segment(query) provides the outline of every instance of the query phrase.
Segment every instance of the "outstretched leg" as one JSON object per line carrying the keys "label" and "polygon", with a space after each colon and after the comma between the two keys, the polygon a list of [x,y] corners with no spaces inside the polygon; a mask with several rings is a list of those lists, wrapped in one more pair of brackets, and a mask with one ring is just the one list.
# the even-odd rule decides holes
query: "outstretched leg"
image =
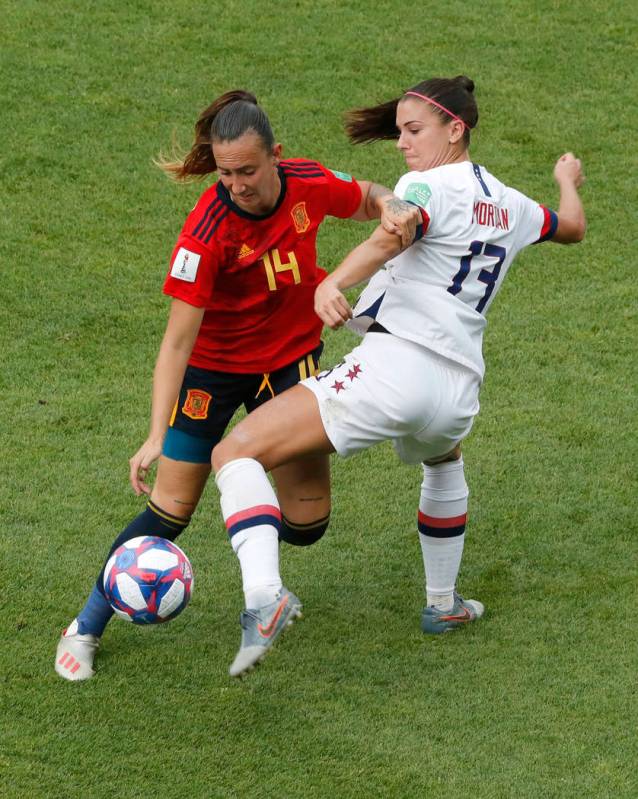
{"label": "outstretched leg", "polygon": [[231,676],[239,676],[247,671],[263,658],[283,629],[299,615],[302,603],[283,586],[279,572],[278,540],[281,523],[281,512],[278,500],[266,474],[266,470],[274,469],[306,456],[317,456],[331,452],[333,448],[324,431],[315,395],[303,386],[296,386],[251,413],[213,450],[212,462],[221,496],[222,511],[232,546],[240,561],[246,608],[241,617],[242,643],[230,670]]}
{"label": "outstretched leg", "polygon": [[[174,541],[188,525],[210,473],[210,465],[184,462],[162,457],[159,462],[156,482],[146,508],[114,540],[104,562],[104,566],[113,552],[124,543],[138,536],[156,535]],[[103,582],[103,566],[84,606],[63,633],[58,644],[55,665],[56,672],[61,676],[72,681],[87,679],[94,675],[93,662],[103,632],[113,615],[113,610],[104,595]]]}

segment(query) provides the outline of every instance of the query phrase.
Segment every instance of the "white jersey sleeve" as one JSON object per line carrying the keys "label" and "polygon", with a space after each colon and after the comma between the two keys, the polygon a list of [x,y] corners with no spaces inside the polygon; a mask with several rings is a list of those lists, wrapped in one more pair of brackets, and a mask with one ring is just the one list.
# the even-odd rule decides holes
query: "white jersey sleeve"
{"label": "white jersey sleeve", "polygon": [[486,313],[500,287],[515,256],[525,246],[552,236],[556,226],[556,215],[519,192],[504,185],[479,165],[466,161],[421,172],[407,173],[398,182],[394,192],[400,197],[419,206],[423,216],[423,236],[374,276],[355,307],[352,327],[363,333],[374,319],[394,334],[420,344],[483,375],[482,340]]}
{"label": "white jersey sleeve", "polygon": [[512,202],[518,205],[518,231],[521,247],[551,239],[556,230],[558,220],[556,214],[544,206],[535,202],[516,190],[509,188],[510,196]]}

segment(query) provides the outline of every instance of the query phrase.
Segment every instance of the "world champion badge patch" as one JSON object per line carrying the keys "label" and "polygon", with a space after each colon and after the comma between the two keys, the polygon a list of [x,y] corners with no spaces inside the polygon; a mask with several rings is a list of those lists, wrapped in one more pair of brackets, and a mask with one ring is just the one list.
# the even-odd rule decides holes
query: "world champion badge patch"
{"label": "world champion badge patch", "polygon": [[208,416],[208,411],[212,396],[208,393],[202,390],[196,389],[188,389],[186,399],[182,409],[183,414],[194,420],[206,419]]}
{"label": "world champion badge patch", "polygon": [[291,216],[297,233],[302,233],[306,232],[310,225],[310,220],[306,208],[305,202],[298,202],[291,210]]}
{"label": "world champion badge patch", "polygon": [[410,183],[404,195],[404,200],[412,202],[421,207],[425,208],[432,195],[432,191],[430,187],[427,183]]}

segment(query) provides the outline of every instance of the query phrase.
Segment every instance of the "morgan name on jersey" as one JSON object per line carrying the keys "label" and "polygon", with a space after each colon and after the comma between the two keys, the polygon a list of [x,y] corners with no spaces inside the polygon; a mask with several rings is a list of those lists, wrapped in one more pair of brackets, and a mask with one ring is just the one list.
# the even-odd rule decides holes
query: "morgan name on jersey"
{"label": "morgan name on jersey", "polygon": [[554,213],[499,181],[480,165],[466,161],[421,172],[410,172],[400,179],[395,189],[397,195],[419,206],[424,214],[424,236],[392,260],[373,277],[354,310],[355,318],[351,326],[362,333],[374,318],[394,334],[419,343],[483,376],[482,337],[486,322],[485,315],[499,289],[516,254],[525,246],[552,237],[557,221]]}

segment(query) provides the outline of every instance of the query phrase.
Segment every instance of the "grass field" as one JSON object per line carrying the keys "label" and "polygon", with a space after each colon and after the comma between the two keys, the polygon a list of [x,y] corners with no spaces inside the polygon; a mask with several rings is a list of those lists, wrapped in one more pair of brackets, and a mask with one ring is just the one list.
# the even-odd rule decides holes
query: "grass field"
{"label": "grass field", "polygon": [[[635,799],[638,795],[637,627],[636,416],[635,187],[636,7],[632,3],[552,0],[414,5],[406,2],[199,2],[195,0],[0,3],[0,86],[3,98],[0,179],[2,463],[0,486],[0,798],[77,799],[182,795],[200,799],[361,799],[370,797],[448,799]],[[460,587],[487,604],[485,620],[460,634],[425,640],[419,630],[423,578],[415,522],[420,470],[399,465],[388,446],[333,464],[334,510],[330,532],[316,548],[281,553],[285,582],[303,598],[306,617],[249,679],[232,683],[226,673],[239,641],[237,618],[242,603],[238,567],[226,539],[212,485],[182,543],[194,563],[197,584],[191,607],[175,622],[153,630],[113,623],[105,635],[95,680],[67,685],[52,672],[56,638],[80,607],[112,538],[142,507],[127,485],[127,460],[146,435],[152,367],[168,309],[160,288],[175,238],[201,187],[173,186],[150,161],[175,138],[188,145],[198,111],[227,88],[250,87],[264,105],[287,154],[318,158],[332,167],[392,185],[404,166],[391,144],[352,148],[341,130],[344,109],[389,98],[426,76],[462,73],[474,78],[481,116],[471,155],[505,181],[551,207],[558,195],[551,176],[554,159],[569,148],[585,161],[588,236],[577,248],[546,245],[523,252],[492,310],[484,347],[488,366],[480,416],[464,448],[471,494],[468,534]],[[331,220],[321,230],[320,261],[330,269],[369,228]],[[353,335],[328,334],[326,366],[351,347]]]}

